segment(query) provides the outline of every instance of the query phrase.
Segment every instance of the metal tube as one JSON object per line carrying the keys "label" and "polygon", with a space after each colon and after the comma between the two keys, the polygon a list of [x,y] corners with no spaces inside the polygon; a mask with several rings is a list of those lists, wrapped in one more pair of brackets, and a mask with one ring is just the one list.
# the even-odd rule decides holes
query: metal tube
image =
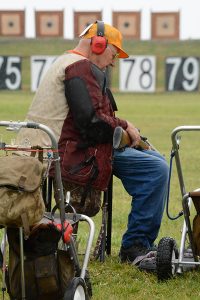
{"label": "metal tube", "polygon": [[182,261],[184,253],[185,245],[186,236],[187,230],[186,222],[184,220],[182,231],[181,242],[180,246],[179,261]]}
{"label": "metal tube", "polygon": [[[56,195],[57,193],[58,198],[58,202],[60,210],[60,213],[61,223],[63,226],[65,219],[65,212],[64,195],[62,182],[61,173],[60,163],[59,158],[60,160],[58,151],[53,151],[53,157],[55,161],[55,183],[56,181],[55,187],[57,190]],[[53,149],[58,150],[58,145],[54,134],[52,130],[46,126],[42,124],[40,124],[39,123],[38,128],[46,132],[49,136],[51,140]]]}
{"label": "metal tube", "polygon": [[174,152],[175,152],[175,158],[177,169],[178,176],[181,190],[182,198],[186,193],[185,186],[183,176],[180,160],[179,153],[178,149],[179,147],[177,143],[177,139],[176,138],[178,133],[182,131],[200,131],[200,126],[196,125],[192,126],[181,126],[177,127],[172,131],[171,136],[172,143]]}
{"label": "metal tube", "polygon": [[[181,261],[179,262],[178,263],[178,264],[183,265],[198,265],[196,266],[200,265],[200,262],[190,261],[192,262],[188,261]],[[175,264],[176,264],[176,263],[175,262]]]}
{"label": "metal tube", "polygon": [[81,219],[79,220],[85,221],[89,224],[90,228],[90,230],[87,243],[85,254],[82,267],[81,274],[80,276],[83,280],[85,277],[85,275],[89,260],[90,253],[94,236],[95,228],[95,227],[94,223],[92,219],[85,215],[81,215]]}
{"label": "metal tube", "polygon": [[3,237],[3,241],[1,247],[3,248],[2,253],[3,251],[3,257],[2,272],[3,272],[2,277],[2,287],[3,297],[6,290],[6,256],[7,252],[6,254],[7,236],[7,227],[5,227],[4,230]]}
{"label": "metal tube", "polygon": [[22,300],[25,300],[26,299],[25,290],[25,280],[24,263],[24,255],[23,238],[23,229],[21,226],[19,229],[19,233],[20,249],[20,257],[21,273],[21,286],[22,296]]}

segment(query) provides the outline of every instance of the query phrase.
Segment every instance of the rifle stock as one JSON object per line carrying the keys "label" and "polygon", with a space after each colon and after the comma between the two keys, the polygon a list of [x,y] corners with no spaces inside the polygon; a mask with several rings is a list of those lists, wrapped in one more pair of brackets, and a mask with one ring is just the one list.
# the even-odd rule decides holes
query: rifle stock
{"label": "rifle stock", "polygon": [[[131,146],[132,143],[129,135],[122,127],[118,126],[117,126],[114,131],[113,138],[113,148],[116,149],[120,149],[129,146]],[[141,136],[141,139],[139,145],[138,144],[137,148],[140,148],[144,150],[148,150],[150,149],[158,152],[153,145],[149,143],[149,141],[145,138]]]}

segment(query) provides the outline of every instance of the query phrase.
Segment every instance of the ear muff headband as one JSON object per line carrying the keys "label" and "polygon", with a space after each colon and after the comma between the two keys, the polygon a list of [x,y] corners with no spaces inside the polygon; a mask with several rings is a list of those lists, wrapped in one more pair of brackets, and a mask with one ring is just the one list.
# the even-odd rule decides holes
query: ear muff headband
{"label": "ear muff headband", "polygon": [[91,38],[91,46],[92,52],[98,55],[102,54],[105,50],[107,46],[107,40],[105,36],[104,35],[104,22],[102,21],[96,21],[97,25],[97,35]]}
{"label": "ear muff headband", "polygon": [[104,22],[102,21],[97,21],[99,20],[96,21],[97,25],[97,36],[105,37],[104,36]]}

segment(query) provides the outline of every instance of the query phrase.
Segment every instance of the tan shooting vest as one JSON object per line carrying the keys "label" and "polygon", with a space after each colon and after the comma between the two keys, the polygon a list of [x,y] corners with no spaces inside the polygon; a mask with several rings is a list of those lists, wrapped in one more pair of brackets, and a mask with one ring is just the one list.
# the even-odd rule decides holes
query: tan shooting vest
{"label": "tan shooting vest", "polygon": [[[77,54],[71,53],[64,53],[63,55],[59,56],[49,69],[42,80],[37,91],[35,95],[32,103],[30,107],[25,120],[26,122],[31,121],[43,124],[47,126],[52,129],[58,142],[60,135],[63,124],[68,112],[68,108],[67,101],[65,97],[64,85],[63,82],[65,78],[65,71],[66,67],[75,62],[85,58]],[[31,146],[35,146],[37,145],[46,147],[51,145],[50,139],[46,133],[40,130],[22,128],[19,132],[16,139],[16,144],[27,146],[30,142]]]}

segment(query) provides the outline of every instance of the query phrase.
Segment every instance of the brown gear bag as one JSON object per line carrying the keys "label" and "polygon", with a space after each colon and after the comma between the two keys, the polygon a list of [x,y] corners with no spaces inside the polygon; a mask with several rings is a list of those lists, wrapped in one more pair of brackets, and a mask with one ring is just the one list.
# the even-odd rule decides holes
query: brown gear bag
{"label": "brown gear bag", "polygon": [[8,155],[6,156],[0,157],[0,224],[7,227],[11,226],[18,227],[23,226],[25,231],[29,231],[29,226],[33,225],[42,219],[45,209],[41,191],[41,186],[44,169],[43,165],[37,158],[29,156]]}
{"label": "brown gear bag", "polygon": [[[74,264],[69,252],[58,248],[58,243],[61,237],[61,232],[56,229],[55,227],[50,224],[41,224],[40,226],[36,225],[36,229],[32,230],[28,239],[24,241],[24,262],[25,282],[26,300],[61,300],[70,281],[74,277],[75,273]],[[15,228],[8,228],[7,232],[9,247],[9,257],[8,272],[6,272],[6,280],[7,290],[11,300],[22,300],[21,287],[21,276],[20,255],[19,234],[19,230]]]}

